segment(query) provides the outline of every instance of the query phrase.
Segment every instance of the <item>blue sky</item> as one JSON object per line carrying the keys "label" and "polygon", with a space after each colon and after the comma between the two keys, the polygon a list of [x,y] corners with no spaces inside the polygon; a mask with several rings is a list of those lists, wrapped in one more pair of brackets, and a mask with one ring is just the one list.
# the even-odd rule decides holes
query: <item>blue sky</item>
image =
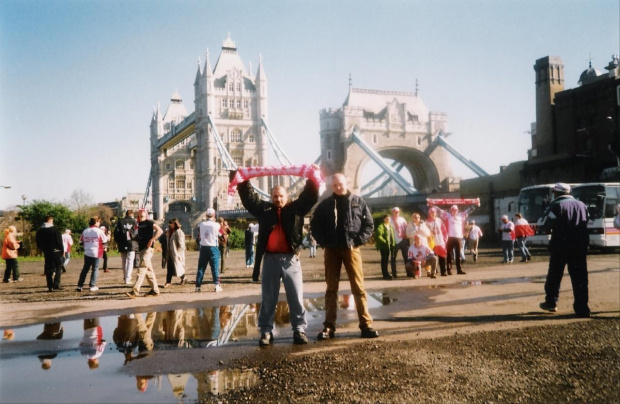
{"label": "blue sky", "polygon": [[[1,0],[0,9],[0,185],[11,185],[12,189],[0,189],[0,210],[22,202],[21,196],[64,202],[75,189],[82,189],[99,202],[115,200],[130,192],[144,192],[149,174],[149,124],[153,108],[159,101],[164,112],[175,89],[179,92],[188,111],[193,111],[193,85],[199,56],[204,61],[207,48],[214,66],[223,41],[229,32],[246,66],[251,62],[256,70],[260,53],[268,80],[270,127],[292,160],[298,163],[313,161],[319,154],[319,110],[340,107],[347,95],[349,73],[354,87],[413,92],[418,79],[419,94],[429,110],[445,112],[448,117],[451,144],[490,173],[498,173],[500,165],[525,159],[531,143],[527,132],[535,118],[533,65],[536,59],[552,54],[564,58],[566,88],[576,87],[579,75],[591,61],[601,71],[619,50],[620,14],[618,0],[448,1],[163,1]],[[455,162],[454,173],[468,179],[474,174]]]}

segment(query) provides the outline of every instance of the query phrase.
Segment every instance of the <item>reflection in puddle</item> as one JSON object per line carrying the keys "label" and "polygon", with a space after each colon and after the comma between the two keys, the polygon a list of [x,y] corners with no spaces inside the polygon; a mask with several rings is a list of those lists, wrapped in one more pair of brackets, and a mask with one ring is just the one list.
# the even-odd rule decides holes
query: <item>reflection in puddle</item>
{"label": "reflection in puddle", "polygon": [[[223,361],[216,358],[229,359],[239,350],[255,349],[258,337],[257,316],[261,304],[235,304],[216,307],[198,307],[157,312],[125,312],[119,315],[49,323],[4,330],[4,339],[0,344],[0,402],[30,403],[43,402],[82,402],[87,403],[112,402],[194,402],[208,395],[218,395],[234,389],[251,386],[259,381],[258,373],[253,369],[221,369]],[[276,309],[274,335],[282,335],[283,342],[293,338],[290,328],[290,314],[286,302],[279,302]],[[318,327],[324,316],[324,298],[305,299],[309,327]],[[369,307],[377,307],[396,302],[384,293],[369,293]],[[347,312],[342,317],[357,317],[352,296],[340,295],[339,306]],[[217,354],[219,348],[235,350]]]}
{"label": "reflection in puddle", "polygon": [[[225,369],[224,365],[228,360],[256,352],[258,336],[257,319],[260,303],[194,307],[156,312],[131,312],[126,310],[118,315],[69,321],[60,319],[56,322],[4,330],[4,338],[0,345],[0,402],[23,403],[54,403],[77,402],[83,403],[156,402],[194,402],[232,390],[257,384],[259,377],[255,369]],[[510,279],[443,284],[423,285],[368,293],[368,304],[371,309],[386,308],[385,316],[400,310],[423,309],[435,304],[432,298],[444,289],[513,282],[536,282],[538,278],[514,278]],[[288,344],[293,341],[287,302],[279,302],[276,309],[274,334],[277,344]],[[304,299],[309,330],[320,329],[324,318],[324,297]],[[349,295],[339,295],[340,323],[352,325],[356,330],[357,318],[354,299]]]}

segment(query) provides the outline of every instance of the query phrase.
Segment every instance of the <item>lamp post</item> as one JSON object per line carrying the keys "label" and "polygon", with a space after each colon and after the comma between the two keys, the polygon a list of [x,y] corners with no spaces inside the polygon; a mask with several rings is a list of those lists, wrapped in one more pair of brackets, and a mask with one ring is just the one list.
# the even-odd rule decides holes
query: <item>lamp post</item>
{"label": "lamp post", "polygon": [[[25,229],[24,224],[25,220],[22,214],[22,237],[25,237]],[[21,197],[23,201],[23,206],[25,207],[27,197],[26,195],[22,195]],[[23,209],[22,207],[22,211],[23,213]]]}

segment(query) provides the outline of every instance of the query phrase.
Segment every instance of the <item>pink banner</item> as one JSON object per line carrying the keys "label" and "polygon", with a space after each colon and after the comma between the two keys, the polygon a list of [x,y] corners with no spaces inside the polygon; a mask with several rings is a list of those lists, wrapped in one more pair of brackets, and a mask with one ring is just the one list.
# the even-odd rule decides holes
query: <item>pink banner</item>
{"label": "pink banner", "polygon": [[459,198],[429,199],[427,197],[427,206],[440,205],[473,205],[480,206],[480,202],[479,198]]}
{"label": "pink banner", "polygon": [[319,188],[324,185],[324,179],[319,167],[313,164],[302,164],[304,165],[281,166],[253,167],[241,167],[237,169],[233,180],[229,183],[228,190],[228,196],[235,196],[237,185],[250,179],[263,176],[272,176],[276,175],[283,176],[292,176],[303,177],[312,180]]}

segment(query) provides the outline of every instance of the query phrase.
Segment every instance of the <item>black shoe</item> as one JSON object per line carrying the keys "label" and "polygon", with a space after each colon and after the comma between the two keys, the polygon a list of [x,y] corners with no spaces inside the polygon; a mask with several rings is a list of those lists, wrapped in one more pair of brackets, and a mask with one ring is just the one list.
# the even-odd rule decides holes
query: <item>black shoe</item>
{"label": "black shoe", "polygon": [[361,330],[361,337],[364,338],[375,338],[379,337],[379,333],[377,331],[370,327],[369,327]]}
{"label": "black shoe", "polygon": [[477,254],[473,254],[473,261],[476,262],[477,262]]}
{"label": "black shoe", "polygon": [[52,288],[57,291],[61,291],[64,290],[64,287],[60,286],[57,286]]}
{"label": "black shoe", "polygon": [[557,312],[557,308],[555,304],[547,303],[546,301],[541,303],[540,302],[539,307],[542,309],[551,312]]}
{"label": "black shoe", "polygon": [[397,276],[396,272],[394,272],[393,271],[392,276],[395,280],[397,277]]}
{"label": "black shoe", "polygon": [[522,259],[518,262],[527,262],[527,259]]}
{"label": "black shoe", "polygon": [[452,271],[450,270],[448,270],[447,273],[447,275],[452,275]]}
{"label": "black shoe", "polygon": [[442,277],[447,276],[447,273],[444,272],[442,273],[441,274]]}
{"label": "black shoe", "polygon": [[154,290],[150,290],[147,294],[146,292],[146,296],[158,296],[160,295],[159,292],[155,292]]}
{"label": "black shoe", "polygon": [[335,338],[335,331],[329,328],[330,327],[325,327],[317,336],[317,340],[327,340],[333,338]]}
{"label": "black shoe", "polygon": [[78,287],[74,290],[77,292],[82,292],[83,290],[83,288],[82,287]]}
{"label": "black shoe", "polygon": [[576,312],[575,315],[578,318],[590,318],[591,316],[591,312],[589,311],[586,311],[582,312]]}
{"label": "black shoe", "polygon": [[388,275],[383,275],[383,279],[386,280],[392,280],[393,278],[392,276]]}
{"label": "black shoe", "polygon": [[273,344],[274,338],[272,333],[262,333],[259,342],[259,346],[263,347],[268,345]]}
{"label": "black shoe", "polygon": [[459,270],[457,272],[458,275],[465,275],[466,273],[465,271]]}
{"label": "black shoe", "polygon": [[305,333],[303,332],[294,332],[293,341],[293,343],[299,345],[306,344],[308,343],[308,339]]}
{"label": "black shoe", "polygon": [[531,255],[527,257],[527,261],[531,261],[531,257],[532,259]]}

